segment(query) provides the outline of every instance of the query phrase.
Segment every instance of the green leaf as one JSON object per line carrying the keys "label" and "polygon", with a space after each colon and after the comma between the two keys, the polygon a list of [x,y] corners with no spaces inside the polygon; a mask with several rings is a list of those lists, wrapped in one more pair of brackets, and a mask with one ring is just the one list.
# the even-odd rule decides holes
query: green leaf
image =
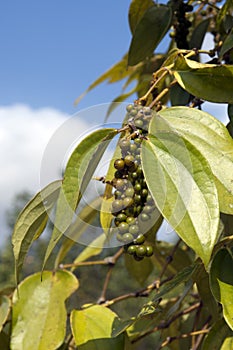
{"label": "green leaf", "polygon": [[35,274],[28,277],[19,285],[18,292],[16,290],[13,296],[13,302],[11,348],[13,350],[52,350],[56,349],[63,343],[66,332],[66,323],[67,319],[65,305],[65,301],[78,287],[78,282],[75,276],[71,273],[67,271],[63,271],[53,272],[44,271],[42,282],[40,273]]}
{"label": "green leaf", "polygon": [[3,326],[5,323],[8,317],[10,311],[10,307],[11,305],[10,300],[7,296],[3,295],[0,295],[0,333],[2,330]]}
{"label": "green leaf", "polygon": [[137,25],[143,16],[146,11],[147,10],[151,7],[154,6],[154,1],[152,0],[144,0],[143,2],[140,0],[133,0],[130,5],[129,12],[128,16],[130,29],[132,34],[134,33],[137,26]]}
{"label": "green leaf", "polygon": [[168,222],[187,245],[191,247],[207,266],[211,256],[214,245],[218,237],[219,213],[217,191],[211,170],[206,160],[196,148],[192,144],[176,133],[169,126],[165,120],[158,116],[152,120],[149,131],[149,139],[142,142],[142,166],[149,189],[155,201],[158,208]]}
{"label": "green leaf", "polygon": [[9,346],[10,341],[9,336],[9,335],[4,332],[1,332],[0,334],[0,338],[1,350],[9,350],[10,347]]}
{"label": "green leaf", "polygon": [[203,307],[207,309],[209,313],[214,320],[218,318],[219,316],[219,312],[218,305],[213,295],[212,294],[210,287],[209,279],[209,275],[206,271],[203,265],[202,264],[199,268],[199,269],[195,275],[195,280],[199,294],[201,298],[203,305]]}
{"label": "green leaf", "polygon": [[218,13],[217,17],[216,22],[218,26],[219,29],[226,16],[228,12],[232,7],[232,0],[226,0]]}
{"label": "green leaf", "polygon": [[151,259],[144,259],[140,261],[136,261],[131,255],[127,254],[126,253],[124,257],[125,261],[125,266],[131,276],[135,278],[140,284],[143,284],[149,276],[153,270],[153,265],[151,261]]}
{"label": "green leaf", "polygon": [[57,200],[61,185],[61,181],[55,181],[50,184],[40,191],[26,206],[19,215],[15,225],[12,237],[13,250],[15,261],[15,269],[16,283],[18,283],[19,274],[21,270],[23,263],[25,257],[35,237],[38,238],[43,231],[46,225],[48,219],[48,215],[55,204]]}
{"label": "green leaf", "polygon": [[220,57],[223,57],[224,54],[233,48],[233,29],[231,29],[230,33],[229,33],[224,41],[219,54]]}
{"label": "green leaf", "polygon": [[194,273],[198,268],[198,265],[194,265],[196,264],[189,266],[185,267],[182,271],[178,272],[171,280],[165,283],[160,287],[158,292],[156,292],[152,299],[155,302],[159,301],[160,298],[167,294],[174,289],[179,285],[182,283],[186,283],[186,282],[191,280]]}
{"label": "green leaf", "polygon": [[114,83],[127,77],[131,73],[132,69],[127,69],[127,67],[128,55],[125,55],[119,62],[114,65],[103,74],[91,84],[85,92],[75,100],[75,104],[78,104],[83,97],[90,91],[100,84],[107,80],[109,84],[110,83]]}
{"label": "green leaf", "polygon": [[190,94],[185,91],[180,85],[176,84],[175,85],[171,87],[170,92],[170,98],[172,106],[176,106],[187,105],[189,101],[190,97]]}
{"label": "green leaf", "polygon": [[55,269],[59,266],[60,262],[64,259],[70,250],[73,246],[87,229],[92,222],[96,217],[99,212],[101,203],[102,203],[102,199],[103,198],[99,197],[94,199],[91,203],[85,206],[78,215],[76,220],[75,221],[70,227],[62,244],[56,257],[55,265]]}
{"label": "green leaf", "polygon": [[73,310],[71,314],[71,327],[74,338],[76,344],[80,350],[88,350],[92,349],[99,350],[119,350],[124,348],[124,337],[125,336],[121,335],[115,338],[112,337],[112,333],[114,329],[114,324],[118,322],[119,319],[115,313],[109,309],[103,306],[99,305],[95,305],[82,310]]}
{"label": "green leaf", "polygon": [[171,8],[167,6],[161,5],[155,5],[149,8],[144,14],[138,24],[133,35],[129,50],[128,65],[133,66],[144,60],[152,55],[155,49],[159,43],[165,35],[169,28],[171,24],[172,15]]}
{"label": "green leaf", "polygon": [[[102,252],[105,240],[106,240],[106,236],[104,233],[102,234],[91,242],[78,256],[73,262],[75,264],[86,260],[93,256],[99,255]],[[73,271],[75,268],[72,269],[72,270]]]}
{"label": "green leaf", "polygon": [[232,318],[233,312],[233,273],[232,275],[233,267],[233,261],[232,252],[230,252],[226,249],[221,249],[216,254],[211,265],[210,276],[210,284],[212,292],[217,300],[222,304],[223,310],[223,315],[229,327],[233,330],[233,316]]}
{"label": "green leaf", "polygon": [[233,336],[232,336],[230,337],[229,337],[225,339],[223,344],[221,348],[221,350],[232,350],[233,348]]}
{"label": "green leaf", "polygon": [[208,18],[198,24],[193,31],[191,37],[189,44],[190,49],[201,49],[203,41],[209,25],[210,19]]}
{"label": "green leaf", "polygon": [[111,212],[112,207],[112,203],[114,199],[114,197],[110,197],[112,198],[103,198],[100,215],[100,220],[101,226],[104,231],[106,236],[108,235],[111,224],[113,219],[112,210]]}
{"label": "green leaf", "polygon": [[77,206],[93,175],[100,160],[111,140],[117,133],[117,130],[110,128],[98,130],[87,136],[75,149],[70,157],[65,170],[64,177],[57,205],[54,227],[50,241],[48,245],[43,264],[44,267],[51,253],[59,240],[65,232],[69,228],[75,213]]}
{"label": "green leaf", "polygon": [[[201,350],[219,350],[219,349],[223,350],[223,347],[221,347],[223,343],[227,336],[229,336],[233,335],[232,331],[230,329],[224,321],[225,320],[221,319],[216,322],[211,328],[204,340]],[[229,350],[233,348],[225,348],[225,350]]]}
{"label": "green leaf", "polygon": [[224,103],[233,103],[232,85],[233,71],[233,65],[227,65],[202,64],[192,60],[187,59],[181,55],[178,55],[174,65],[173,70],[174,75],[181,87],[191,94],[197,97],[211,102]]}
{"label": "green leaf", "polygon": [[233,141],[226,128],[221,122],[207,113],[193,108],[183,107],[172,107],[159,112],[160,116],[166,120],[174,129],[197,148],[207,160],[215,177],[215,182],[217,187],[220,206],[221,211],[229,214],[233,213],[233,185],[232,181],[233,165]]}

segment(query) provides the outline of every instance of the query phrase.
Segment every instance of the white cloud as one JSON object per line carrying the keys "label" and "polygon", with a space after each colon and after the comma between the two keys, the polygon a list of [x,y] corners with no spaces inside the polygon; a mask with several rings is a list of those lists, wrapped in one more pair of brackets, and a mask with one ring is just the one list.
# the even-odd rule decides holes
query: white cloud
{"label": "white cloud", "polygon": [[[0,106],[0,153],[1,165],[0,188],[0,220],[1,226],[6,230],[4,225],[6,208],[8,208],[15,194],[24,190],[28,190],[34,193],[40,189],[40,176],[41,162],[47,145],[56,131],[63,123],[69,119],[68,115],[52,108],[47,108],[33,109],[25,105],[14,105],[12,106]],[[79,118],[78,122],[78,132],[79,136],[91,126],[88,123]],[[56,178],[59,178],[58,168],[56,174]],[[0,235],[4,235],[1,229]]]}

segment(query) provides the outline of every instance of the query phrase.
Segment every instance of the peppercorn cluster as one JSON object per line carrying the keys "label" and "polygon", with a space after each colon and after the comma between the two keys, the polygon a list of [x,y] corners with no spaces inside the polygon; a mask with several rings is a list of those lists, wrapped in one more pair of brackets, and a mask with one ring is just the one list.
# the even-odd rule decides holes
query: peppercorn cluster
{"label": "peppercorn cluster", "polygon": [[129,131],[120,140],[119,144],[122,157],[115,160],[114,165],[116,170],[112,182],[113,187],[115,188],[114,195],[114,200],[112,204],[112,212],[115,217],[114,222],[117,233],[117,239],[124,244],[125,251],[131,255],[137,260],[141,260],[145,257],[149,257],[153,255],[153,247],[149,244],[145,244],[146,238],[146,232],[142,229],[148,221],[152,219],[155,208],[154,200],[149,192],[142,168],[141,163],[141,143],[148,133],[148,125],[151,118],[151,110],[147,107],[143,107],[135,105],[127,105],[127,112]]}
{"label": "peppercorn cluster", "polygon": [[186,14],[187,12],[191,12],[193,10],[193,6],[187,4],[182,1],[181,1],[178,6],[175,12],[174,12],[176,19],[176,21],[174,25],[174,32],[169,34],[175,39],[178,48],[183,49],[189,49],[189,45],[187,39],[187,37],[189,33],[189,29],[191,26],[191,22],[186,18]]}

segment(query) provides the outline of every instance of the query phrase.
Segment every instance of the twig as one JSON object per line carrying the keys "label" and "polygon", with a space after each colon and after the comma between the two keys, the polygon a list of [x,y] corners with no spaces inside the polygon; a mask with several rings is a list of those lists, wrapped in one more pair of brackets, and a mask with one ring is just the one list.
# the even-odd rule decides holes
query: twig
{"label": "twig", "polygon": [[104,286],[103,287],[100,298],[99,298],[97,303],[99,304],[103,304],[106,300],[106,294],[107,290],[110,280],[113,270],[113,268],[115,265],[117,261],[123,253],[123,248],[122,248],[112,257],[111,262],[110,266],[109,264],[109,269],[105,278]]}
{"label": "twig", "polygon": [[134,343],[151,334],[163,329],[169,328],[170,325],[176,320],[184,315],[188,314],[194,311],[200,307],[200,303],[199,302],[193,305],[173,316],[170,320],[166,321],[163,321],[157,326],[141,335],[133,340],[132,339],[132,343]]}
{"label": "twig", "polygon": [[[166,346],[172,342],[179,339],[182,339],[195,336],[197,335],[201,335],[203,338],[203,335],[209,332],[209,329],[203,329],[201,330],[192,332],[184,334],[178,335],[180,336],[172,337],[167,337],[167,339],[161,344],[160,349]],[[191,349],[194,350],[194,348]]]}
{"label": "twig", "polygon": [[179,239],[172,249],[170,253],[167,257],[166,262],[163,266],[162,270],[159,277],[156,281],[156,288],[158,289],[160,286],[161,280],[166,271],[166,270],[168,266],[173,260],[174,255],[181,241],[180,239]]}
{"label": "twig", "polygon": [[123,252],[123,248],[120,248],[116,253],[115,255],[108,257],[102,260],[90,261],[84,261],[75,263],[65,264],[60,264],[59,267],[61,269],[71,268],[73,267],[86,266],[101,265],[105,265],[114,266],[116,262],[122,254]]}

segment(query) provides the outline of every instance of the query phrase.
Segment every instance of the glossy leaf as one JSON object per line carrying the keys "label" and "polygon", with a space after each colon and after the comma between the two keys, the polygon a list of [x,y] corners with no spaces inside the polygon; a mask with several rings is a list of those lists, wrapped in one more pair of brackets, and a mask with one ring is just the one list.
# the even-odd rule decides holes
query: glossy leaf
{"label": "glossy leaf", "polygon": [[153,119],[149,132],[149,141],[143,141],[142,154],[142,164],[148,187],[155,201],[157,206],[165,218],[187,245],[191,247],[207,266],[215,243],[218,237],[219,212],[218,203],[218,197],[212,173],[206,160],[196,148],[181,136],[174,132],[162,118],[158,117]]}
{"label": "glossy leaf", "polygon": [[224,54],[233,48],[233,29],[232,29],[224,41],[219,54],[220,57],[223,57]]}
{"label": "glossy leaf", "polygon": [[35,237],[38,238],[43,231],[47,223],[48,215],[55,204],[57,200],[59,193],[61,185],[61,181],[55,181],[50,184],[40,191],[26,206],[20,213],[15,225],[12,237],[13,250],[15,261],[15,270],[16,282],[18,282],[18,278],[26,255]]}
{"label": "glossy leaf", "polygon": [[119,350],[124,348],[124,337],[125,336],[121,335],[115,338],[112,337],[112,332],[113,332],[115,323],[118,322],[118,317],[114,312],[107,308],[99,305],[95,305],[82,310],[73,310],[71,314],[71,327],[74,338],[76,344],[80,350],[88,350],[92,349],[99,350]]}
{"label": "glossy leaf", "polygon": [[127,254],[125,254],[125,266],[131,276],[135,278],[140,284],[143,284],[149,276],[153,270],[153,265],[151,261],[151,259],[146,258],[140,261],[136,261],[131,255]]}
{"label": "glossy leaf", "polygon": [[[73,262],[75,264],[79,263],[80,262],[85,261],[91,257],[98,255],[101,253],[106,239],[106,235],[104,233],[102,234],[91,242],[77,257]],[[73,270],[75,269],[74,267]]]}
{"label": "glossy leaf", "polygon": [[[176,59],[173,71],[174,75],[181,87],[187,91],[191,94],[197,97],[211,102],[224,103],[233,103],[232,87],[233,69],[233,65],[225,65],[203,64],[187,59],[180,55]],[[224,85],[224,89],[222,88]]]}
{"label": "glossy leaf", "polygon": [[112,219],[113,221],[113,216],[111,211],[112,207],[112,203],[114,199],[114,197],[110,197],[112,198],[103,198],[100,215],[101,228],[102,227],[104,231],[106,236],[107,236],[109,232],[109,228],[111,227]]}
{"label": "glossy leaf", "polygon": [[[233,141],[226,128],[221,122],[207,113],[193,108],[183,107],[172,107],[159,112],[160,116],[166,120],[169,124],[172,127],[197,148],[207,160],[215,177],[215,182],[217,187],[220,206],[220,210],[226,213],[233,214],[233,185],[232,181],[233,165]],[[156,123],[154,123],[153,127],[156,132]]]}
{"label": "glossy leaf", "polygon": [[189,44],[190,49],[201,49],[203,41],[209,25],[210,19],[208,18],[199,23],[194,29],[192,33],[192,35]]}
{"label": "glossy leaf", "polygon": [[[211,328],[209,332],[205,338],[201,350],[217,350],[221,349],[222,350],[224,349],[222,346],[226,337],[233,335],[233,333],[224,321],[225,320],[221,319],[216,322]],[[224,348],[226,349],[224,350],[229,350],[232,348]]]}
{"label": "glossy leaf", "polygon": [[170,26],[172,17],[171,8],[167,6],[161,5],[155,5],[149,8],[144,14],[137,26],[133,35],[129,50],[128,65],[133,66],[144,60],[152,55],[155,49],[159,43],[165,35],[168,30]]}
{"label": "glossy leaf", "polygon": [[98,130],[87,136],[75,149],[70,157],[65,170],[62,186],[58,200],[54,225],[54,227],[50,241],[48,245],[44,260],[43,267],[44,267],[50,255],[57,243],[65,232],[68,230],[73,219],[77,206],[91,179],[102,156],[110,142],[117,132],[115,129],[107,128]]}
{"label": "glossy leaf", "polygon": [[233,268],[233,261],[232,252],[230,253],[227,249],[223,249],[219,251],[214,257],[213,261],[211,265],[210,276],[210,283],[212,292],[217,300],[222,304],[223,310],[223,315],[229,327],[233,330],[233,317],[232,319],[233,311],[233,273],[232,275]]}
{"label": "glossy leaf", "polygon": [[132,34],[134,33],[138,23],[139,23],[144,14],[150,7],[154,6],[154,1],[152,0],[144,0],[143,2],[140,0],[133,0],[130,5],[129,12],[128,16],[130,29]]}
{"label": "glossy leaf", "polygon": [[66,332],[66,324],[67,318],[65,306],[65,301],[78,287],[78,282],[75,276],[71,273],[67,271],[50,272],[45,271],[43,275],[43,280],[41,281],[40,273],[35,274],[28,277],[19,285],[18,294],[16,290],[13,296],[13,302],[11,348],[13,350],[52,350],[56,349],[63,343]]}
{"label": "glossy leaf", "polygon": [[56,269],[60,263],[67,255],[70,250],[73,246],[79,240],[82,235],[87,229],[92,222],[96,217],[99,212],[102,201],[101,197],[99,197],[94,199],[91,203],[85,206],[78,215],[77,218],[74,223],[72,223],[67,233],[56,257],[55,266]]}
{"label": "glossy leaf", "polygon": [[6,321],[10,312],[10,307],[11,305],[10,300],[7,296],[3,295],[0,295],[0,333]]}

